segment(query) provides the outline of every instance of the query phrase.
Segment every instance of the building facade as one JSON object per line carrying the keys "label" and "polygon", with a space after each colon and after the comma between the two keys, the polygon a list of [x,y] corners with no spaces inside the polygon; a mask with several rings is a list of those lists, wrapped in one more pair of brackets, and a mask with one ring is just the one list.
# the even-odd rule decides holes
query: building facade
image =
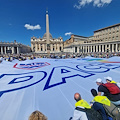
{"label": "building facade", "polygon": [[49,19],[48,12],[46,12],[46,32],[43,36],[42,38],[37,38],[33,36],[32,38],[31,36],[31,48],[33,52],[38,53],[56,53],[63,52],[63,38],[61,37],[57,38],[57,39],[52,37],[52,36],[49,32]]}
{"label": "building facade", "polygon": [[111,53],[120,52],[120,24],[117,24],[107,27],[94,31],[94,35],[90,37],[86,37],[75,35],[71,35],[71,38],[70,39],[65,41],[64,44],[64,52],[81,53],[98,53],[107,52]]}
{"label": "building facade", "polygon": [[16,40],[13,42],[2,42],[1,40],[0,45],[0,54],[15,54],[26,53],[30,53],[31,51],[31,47],[26,45],[20,44],[22,43],[17,43]]}

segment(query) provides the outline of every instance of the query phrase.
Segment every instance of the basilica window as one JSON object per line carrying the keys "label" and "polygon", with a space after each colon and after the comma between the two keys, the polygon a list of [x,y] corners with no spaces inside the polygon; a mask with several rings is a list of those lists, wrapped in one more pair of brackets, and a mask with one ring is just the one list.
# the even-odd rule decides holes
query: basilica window
{"label": "basilica window", "polygon": [[42,45],[41,47],[41,51],[43,51]]}
{"label": "basilica window", "polygon": [[62,50],[60,45],[60,52]]}
{"label": "basilica window", "polygon": [[118,40],[118,36],[116,36],[117,41]]}

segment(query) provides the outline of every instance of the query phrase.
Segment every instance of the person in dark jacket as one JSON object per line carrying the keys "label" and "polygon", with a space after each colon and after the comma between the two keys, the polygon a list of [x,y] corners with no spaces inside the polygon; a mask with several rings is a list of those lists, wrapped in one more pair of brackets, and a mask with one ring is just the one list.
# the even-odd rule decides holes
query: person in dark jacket
{"label": "person in dark jacket", "polygon": [[[101,98],[95,98],[97,99],[93,98],[97,101],[94,101],[92,107],[97,111],[101,113],[103,120],[108,120],[108,118],[104,108],[101,102],[103,99],[105,102],[105,98],[103,96],[99,96],[97,97],[102,97],[104,98],[99,99]],[[95,89],[91,89],[91,92],[94,97],[96,97],[97,95],[97,91]],[[110,100],[106,101],[107,102]]]}

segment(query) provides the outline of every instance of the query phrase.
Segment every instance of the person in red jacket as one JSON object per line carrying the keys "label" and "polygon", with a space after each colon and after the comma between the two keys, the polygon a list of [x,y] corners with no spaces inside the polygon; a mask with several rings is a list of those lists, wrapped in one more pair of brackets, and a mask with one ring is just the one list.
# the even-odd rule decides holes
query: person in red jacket
{"label": "person in red jacket", "polygon": [[111,102],[117,106],[120,105],[120,93],[116,94],[111,94],[109,90],[108,91],[107,87],[105,87],[102,81],[102,79],[98,78],[97,80],[96,78],[96,83],[98,86],[98,95],[101,95],[102,91],[104,93],[104,97],[105,95]]}

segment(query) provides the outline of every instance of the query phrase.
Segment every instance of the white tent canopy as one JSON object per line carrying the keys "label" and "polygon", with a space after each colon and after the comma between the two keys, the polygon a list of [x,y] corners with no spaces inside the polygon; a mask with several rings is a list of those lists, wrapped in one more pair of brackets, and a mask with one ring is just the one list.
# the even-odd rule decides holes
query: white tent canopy
{"label": "white tent canopy", "polygon": [[15,60],[12,62],[3,61],[0,65],[0,120],[28,120],[29,115],[36,110],[40,111],[48,117],[48,120],[68,120],[73,114],[75,101],[74,98],[74,93],[79,92],[83,98],[89,103],[93,98],[90,92],[91,89],[93,88],[97,89],[96,80],[97,78],[101,78],[106,83],[104,77],[109,76],[113,78],[116,82],[120,81],[119,73],[120,75],[120,57],[115,57],[107,59],[103,58],[99,58],[85,57],[87,58],[69,59],[36,59],[32,60],[20,61]]}

